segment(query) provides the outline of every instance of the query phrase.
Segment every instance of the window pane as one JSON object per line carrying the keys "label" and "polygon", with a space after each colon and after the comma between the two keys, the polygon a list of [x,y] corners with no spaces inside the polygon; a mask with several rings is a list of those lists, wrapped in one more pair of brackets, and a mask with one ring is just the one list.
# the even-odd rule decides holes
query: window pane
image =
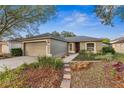
{"label": "window pane", "polygon": [[87,50],[90,51],[94,51],[94,43],[88,43],[87,46]]}

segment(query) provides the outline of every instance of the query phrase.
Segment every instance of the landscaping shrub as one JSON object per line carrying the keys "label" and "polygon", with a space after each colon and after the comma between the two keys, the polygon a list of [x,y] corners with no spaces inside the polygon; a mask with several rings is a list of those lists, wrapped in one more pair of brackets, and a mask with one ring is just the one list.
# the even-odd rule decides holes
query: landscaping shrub
{"label": "landscaping shrub", "polygon": [[104,60],[109,61],[113,60],[113,56],[114,57],[111,53],[108,53],[104,55],[98,55],[94,58],[98,60],[99,59],[100,60]]}
{"label": "landscaping shrub", "polygon": [[74,60],[78,61],[79,59],[79,61],[90,60],[95,60],[95,58],[96,54],[91,53],[87,53],[85,54],[79,54]]}
{"label": "landscaping shrub", "polygon": [[[8,69],[9,68],[5,67],[5,71],[4,72],[0,72],[0,87],[1,87],[11,87],[10,86],[8,85],[13,83],[14,84],[12,85],[14,86],[11,86],[12,87],[16,87],[17,85],[16,83],[15,85],[13,82],[16,80],[17,80],[18,76],[18,73],[16,71]],[[19,81],[18,80],[18,82],[19,82]]]}
{"label": "landscaping shrub", "polygon": [[102,49],[102,53],[105,54],[110,53],[115,54],[115,50],[111,47],[103,47]]}
{"label": "landscaping shrub", "polygon": [[80,50],[79,53],[80,55],[84,55],[88,52],[85,50]]}
{"label": "landscaping shrub", "polygon": [[[38,57],[37,62],[31,63],[31,64],[27,64],[25,63],[15,69],[13,69],[11,70],[6,67],[4,69],[6,70],[4,72],[0,72],[0,87],[6,87],[6,88],[11,87],[11,88],[14,87],[15,88],[15,87],[18,87],[21,88],[21,87],[32,87],[33,86],[41,87],[41,86],[49,86],[49,84],[45,81],[44,80],[46,79],[46,80],[48,80],[49,83],[49,80],[51,80],[50,82],[53,82],[53,83],[50,84],[50,88],[52,84],[53,86],[59,86],[59,85],[55,85],[58,84],[59,81],[54,81],[54,82],[52,80],[57,80],[60,79],[60,77],[63,77],[58,75],[62,75],[62,73],[60,73],[62,71],[61,68],[63,67],[63,63],[62,60],[60,58],[55,58],[55,57]],[[39,82],[38,79],[40,79],[40,83],[38,83]],[[38,82],[34,81],[37,80]],[[40,76],[39,78],[38,76]],[[44,79],[43,77],[45,77]],[[56,79],[55,77],[57,77]],[[43,82],[42,84],[41,82]],[[54,85],[53,83],[55,83]],[[39,71],[37,72],[37,71]],[[39,75],[39,74],[41,74]],[[30,78],[30,77],[32,77]],[[51,78],[53,78],[51,79]],[[37,82],[35,83],[35,82]],[[41,85],[40,84],[41,83]],[[38,85],[39,84],[39,86]],[[42,68],[43,68],[43,69]],[[55,76],[55,77],[54,76]],[[59,76],[59,77],[58,76]],[[37,78],[38,77],[38,78]],[[50,79],[49,78],[50,78]],[[44,81],[44,82],[43,81]],[[45,82],[46,82],[46,83]],[[30,84],[29,84],[30,83]],[[46,85],[47,84],[47,85]]]}
{"label": "landscaping shrub", "polygon": [[124,54],[119,53],[115,53],[117,54],[114,54],[114,59],[117,60],[124,62]]}
{"label": "landscaping shrub", "polygon": [[12,51],[11,52],[12,56],[22,56],[22,49],[20,48],[14,48],[10,50]]}
{"label": "landscaping shrub", "polygon": [[46,67],[50,68],[51,67],[55,69],[59,69],[63,67],[63,63],[61,59],[59,58],[52,57],[48,57],[44,56],[46,57],[38,57],[38,62],[41,68],[42,67]]}

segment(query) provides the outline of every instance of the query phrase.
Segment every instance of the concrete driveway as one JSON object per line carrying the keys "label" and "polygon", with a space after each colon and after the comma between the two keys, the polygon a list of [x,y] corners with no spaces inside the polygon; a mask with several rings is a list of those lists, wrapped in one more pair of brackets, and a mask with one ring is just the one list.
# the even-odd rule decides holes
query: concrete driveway
{"label": "concrete driveway", "polygon": [[0,62],[0,71],[4,70],[3,67],[5,67],[5,66],[9,68],[10,69],[16,68],[21,65],[25,63],[29,64],[35,62],[36,62],[37,57],[36,57],[22,56],[21,57],[17,57],[6,59],[1,59]]}

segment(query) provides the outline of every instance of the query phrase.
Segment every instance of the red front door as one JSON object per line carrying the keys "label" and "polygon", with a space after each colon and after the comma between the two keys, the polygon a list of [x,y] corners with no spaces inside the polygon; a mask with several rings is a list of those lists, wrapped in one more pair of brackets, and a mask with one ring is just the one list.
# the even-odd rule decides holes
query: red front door
{"label": "red front door", "polygon": [[80,50],[80,42],[76,42],[75,45],[75,49],[77,54]]}

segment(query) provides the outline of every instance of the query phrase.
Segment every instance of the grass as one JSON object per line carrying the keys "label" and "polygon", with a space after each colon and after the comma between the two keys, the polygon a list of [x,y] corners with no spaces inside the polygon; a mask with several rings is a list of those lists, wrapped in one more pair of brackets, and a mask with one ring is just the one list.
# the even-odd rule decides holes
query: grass
{"label": "grass", "polygon": [[124,62],[124,54],[115,53],[115,54],[108,53],[106,54],[102,55],[104,54],[80,54],[73,60],[76,61],[88,61],[92,60],[90,61],[95,60],[99,60],[108,61],[112,61],[117,60],[115,61],[120,61]]}
{"label": "grass", "polygon": [[97,60],[95,58],[96,54],[80,54],[73,60],[75,61],[79,61],[92,60]]}
{"label": "grass", "polygon": [[117,60],[124,62],[124,54],[117,53],[114,55],[114,59]]}
{"label": "grass", "polygon": [[52,57],[38,57],[37,62],[29,64],[28,66],[28,64],[24,64],[15,69],[11,70],[5,67],[5,71],[4,72],[0,72],[0,87],[20,87],[18,88],[23,87],[59,87],[61,81],[62,73],[63,63],[61,59]]}

